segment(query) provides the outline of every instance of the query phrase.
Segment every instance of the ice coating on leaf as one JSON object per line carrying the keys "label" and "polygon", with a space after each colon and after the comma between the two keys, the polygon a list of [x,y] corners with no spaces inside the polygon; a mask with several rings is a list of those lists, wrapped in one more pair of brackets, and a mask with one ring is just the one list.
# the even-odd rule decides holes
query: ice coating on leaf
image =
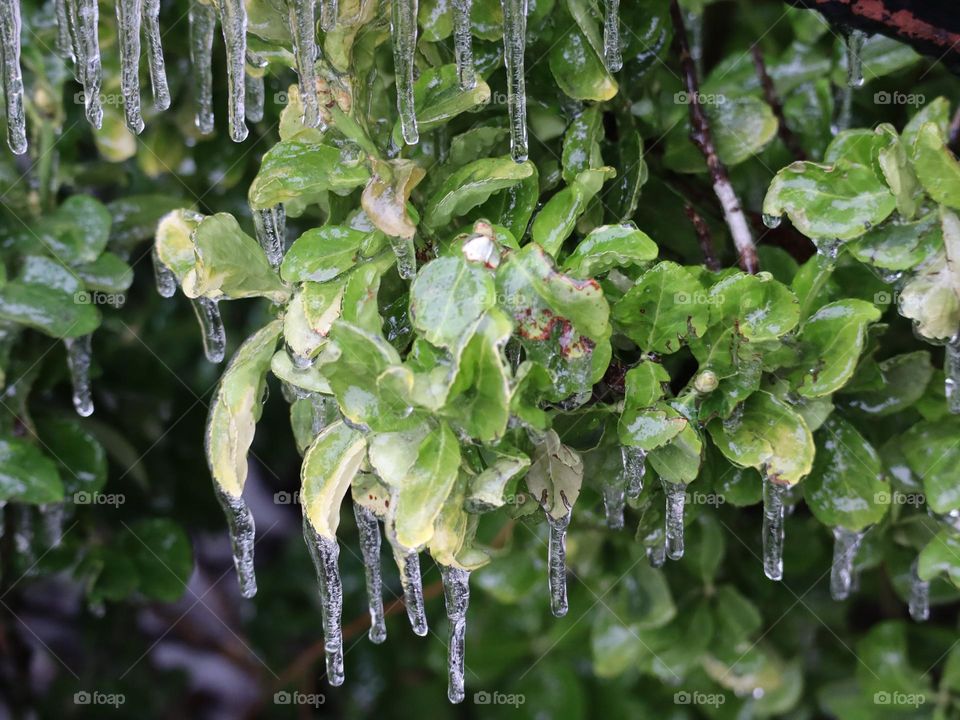
{"label": "ice coating on leaf", "polygon": [[202,337],[205,355],[208,361],[214,363],[219,363],[225,358],[226,344],[225,331],[219,308],[218,301],[202,296],[190,300],[201,328]]}
{"label": "ice coating on leaf", "polygon": [[831,567],[830,589],[831,597],[835,600],[844,600],[849,596],[852,587],[854,571],[854,564],[858,550],[865,534],[864,530],[854,531],[836,526],[833,530],[834,542],[833,557]]}
{"label": "ice coating on leaf", "polygon": [[155,108],[160,112],[169,108],[171,100],[167,79],[161,41],[161,35],[159,22],[160,0],[143,0],[142,11],[142,19],[146,40],[148,65]]}
{"label": "ice coating on leaf", "polygon": [[393,0],[391,28],[393,47],[397,101],[403,139],[406,144],[415,146],[419,141],[414,94],[415,55],[417,40],[417,24],[418,0]]}
{"label": "ice coating on leaf", "polygon": [[573,511],[569,511],[558,519],[549,513],[545,513],[549,527],[548,566],[548,583],[552,612],[555,617],[564,617],[568,611],[568,604],[566,578],[566,533]]}
{"label": "ice coating on leaf", "polygon": [[666,500],[665,519],[666,554],[672,560],[680,560],[684,554],[684,513],[686,497],[686,485],[682,483],[674,483],[663,480],[663,486]]}
{"label": "ice coating on leaf", "polygon": [[88,334],[79,337],[63,339],[67,350],[67,361],[73,387],[73,402],[76,412],[83,417],[88,417],[93,413],[94,409],[91,390],[90,373],[92,360],[91,341],[92,336]]}
{"label": "ice coating on leaf", "polygon": [[125,124],[135,134],[139,134],[144,128],[140,100],[139,65],[141,47],[140,36],[141,17],[143,0],[116,0],[117,27],[121,64],[121,89],[124,101]]}
{"label": "ice coating on leaf", "polygon": [[343,589],[338,565],[339,545],[336,538],[324,537],[317,533],[305,515],[303,522],[304,538],[311,556],[316,572],[320,597],[326,661],[327,680],[331,686],[341,686],[344,681],[343,641],[341,623],[343,603]]}
{"label": "ice coating on leaf", "polygon": [[428,626],[425,612],[419,553],[415,551],[404,553],[398,553],[395,547],[394,554],[400,571],[400,575],[407,615],[414,633],[419,636],[425,636],[428,632]]}
{"label": "ice coating on leaf", "polygon": [[283,204],[279,204],[270,208],[252,211],[257,239],[264,251],[271,266],[278,269],[282,261],[286,244],[286,214]]}
{"label": "ice coating on leaf", "polygon": [[289,20],[296,68],[299,80],[300,99],[303,107],[303,125],[310,128],[321,125],[315,65],[318,51],[317,47],[315,27],[315,14],[316,0],[289,0]]}
{"label": "ice coating on leaf", "polygon": [[339,6],[338,0],[319,0],[320,4],[320,26],[325,32],[333,29],[337,22]]}
{"label": "ice coating on leaf", "polygon": [[471,15],[472,0],[452,0],[454,16],[454,41],[458,80],[460,89],[465,91],[473,89],[477,83],[473,57]]}
{"label": "ice coating on leaf", "polygon": [[212,48],[216,23],[216,12],[212,6],[195,0],[190,4],[189,17],[190,55],[194,88],[197,106],[195,122],[200,133],[205,135],[213,132],[214,126],[212,87],[213,82],[212,69]]}
{"label": "ice coating on leaf", "polygon": [[626,481],[626,497],[633,499],[637,498],[642,491],[646,467],[646,452],[641,448],[625,445],[621,445],[621,451],[623,466],[623,474]]}
{"label": "ice coating on leaf", "polygon": [[221,27],[227,54],[226,62],[228,86],[228,118],[231,138],[236,142],[241,142],[247,137],[248,131],[245,122],[245,75],[247,16],[244,0],[219,0]]}
{"label": "ice coating on leaf", "polygon": [[788,489],[786,485],[779,483],[768,475],[763,478],[763,517],[762,536],[764,573],[769,579],[778,581],[782,579],[783,571],[783,562],[782,558],[784,537],[784,499]]}
{"label": "ice coating on leaf", "polygon": [[242,497],[233,495],[227,492],[218,485],[215,485],[215,494],[224,512],[227,521],[234,562],[242,597],[251,598],[256,595],[257,588],[254,564],[255,526],[253,515]]}
{"label": "ice coating on leaf", "polygon": [[23,154],[27,149],[27,145],[22,75],[20,65],[20,44],[21,22],[19,0],[0,0],[0,41],[3,45],[0,49],[0,62],[2,62],[2,76],[3,88],[6,104],[7,142],[12,152],[17,155]]}
{"label": "ice coating on leaf", "polygon": [[911,564],[910,578],[909,613],[912,619],[918,622],[923,622],[928,620],[930,611],[929,604],[930,582],[921,578],[918,573],[919,562],[916,560]]}
{"label": "ice coating on leaf", "polygon": [[378,519],[372,510],[355,502],[352,506],[359,533],[362,557],[364,562],[366,585],[371,623],[369,634],[370,641],[378,645],[386,640],[386,629],[382,593],[382,579],[380,554],[381,537]]}
{"label": "ice coating on leaf", "polygon": [[511,135],[511,155],[516,162],[525,162],[528,156],[528,147],[526,113],[525,76],[524,56],[526,45],[526,23],[528,11],[528,0],[501,0],[504,22],[503,38],[504,44],[504,58],[507,71],[507,93],[508,111]]}
{"label": "ice coating on leaf", "polygon": [[620,0],[604,0],[604,36],[603,36],[605,64],[609,72],[616,72],[621,69],[623,62],[622,57],[619,24],[619,10]]}
{"label": "ice coating on leaf", "polygon": [[466,617],[469,601],[469,572],[463,569],[442,565],[441,569],[444,591],[445,605],[449,626],[448,663],[448,698],[451,703],[461,703],[465,698],[464,680]]}

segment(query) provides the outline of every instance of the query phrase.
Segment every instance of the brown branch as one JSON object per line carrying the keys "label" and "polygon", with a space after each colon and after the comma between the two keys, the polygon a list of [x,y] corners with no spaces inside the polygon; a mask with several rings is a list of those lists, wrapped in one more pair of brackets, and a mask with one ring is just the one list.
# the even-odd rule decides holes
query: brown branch
{"label": "brown branch", "polygon": [[701,104],[698,79],[695,64],[691,56],[682,13],[677,0],[671,0],[670,11],[680,52],[680,62],[688,98],[691,127],[691,139],[705,158],[715,193],[723,210],[724,216],[739,257],[739,263],[745,271],[754,274],[759,270],[759,263],[751,231],[726,169],[718,157],[706,115]]}
{"label": "brown branch", "polygon": [[684,211],[693,226],[704,257],[706,267],[712,271],[719,271],[722,266],[717,258],[709,228],[704,220],[697,212],[691,204],[685,202]]}
{"label": "brown branch", "polygon": [[955,154],[960,152],[960,107],[958,107],[951,120],[948,133],[948,145]]}
{"label": "brown branch", "polygon": [[756,74],[761,84],[765,99],[778,121],[778,134],[785,145],[792,154],[796,160],[807,160],[806,155],[797,138],[790,129],[786,121],[783,107],[766,67],[762,51],[758,44],[754,44],[751,49]]}

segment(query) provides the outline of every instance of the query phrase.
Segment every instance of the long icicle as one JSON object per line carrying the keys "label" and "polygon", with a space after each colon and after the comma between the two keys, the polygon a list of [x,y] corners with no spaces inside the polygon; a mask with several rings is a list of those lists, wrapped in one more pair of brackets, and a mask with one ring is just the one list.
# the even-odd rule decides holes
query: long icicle
{"label": "long icicle", "polygon": [[343,589],[338,565],[339,545],[336,538],[327,538],[318,534],[305,516],[303,522],[304,537],[315,567],[320,594],[327,676],[330,686],[341,686],[344,681],[344,666],[342,628]]}
{"label": "long icicle", "polygon": [[623,445],[621,448],[621,454],[623,466],[623,471],[626,481],[626,496],[631,499],[636,499],[642,491],[645,472],[645,464],[646,452],[641,448]]}
{"label": "long icicle", "polygon": [[623,66],[619,25],[619,12],[620,0],[604,0],[604,36],[603,36],[605,64],[609,72],[618,72]]}
{"label": "long icicle", "polygon": [[256,595],[257,585],[254,564],[255,526],[254,518],[242,496],[234,496],[224,491],[218,485],[214,487],[216,496],[225,514],[228,525],[233,558],[241,593],[244,598],[251,598]]}
{"label": "long icicle", "polygon": [[221,362],[225,358],[226,342],[225,332],[217,301],[202,297],[198,297],[190,300],[201,327],[204,350],[208,361],[215,363]]}
{"label": "long icicle", "polygon": [[190,55],[197,106],[195,122],[201,134],[206,135],[214,131],[214,121],[212,91],[213,80],[212,73],[212,50],[216,21],[216,13],[213,7],[195,0],[191,2],[189,13]]}
{"label": "long icicle", "polygon": [[566,514],[559,518],[554,518],[548,511],[546,515],[549,527],[548,566],[548,582],[551,604],[551,611],[555,617],[564,617],[568,611],[568,604],[566,578],[566,532],[573,512],[569,509]]}
{"label": "long icicle", "polygon": [[303,106],[303,122],[306,127],[321,127],[316,71],[315,66],[318,53],[314,20],[316,0],[289,0],[289,21],[291,32],[301,102]]}
{"label": "long icicle", "polygon": [[921,579],[918,572],[919,561],[915,559],[911,566],[911,580],[909,600],[909,613],[912,619],[919,622],[928,621],[930,612],[929,601],[930,583]]}
{"label": "long icicle", "polygon": [[507,97],[511,136],[511,155],[516,162],[524,162],[528,156],[528,143],[526,117],[525,73],[524,56],[526,45],[526,22],[528,6],[527,0],[501,0],[504,22],[504,55],[507,74]]}
{"label": "long icicle", "polygon": [[68,39],[70,43],[70,51],[69,55],[73,60],[73,66],[72,70],[75,80],[82,85],[84,84],[83,75],[86,66],[83,55],[84,49],[80,33],[80,0],[63,0]]}
{"label": "long icicle", "polygon": [[91,389],[90,372],[92,362],[91,335],[87,334],[79,337],[63,339],[67,350],[67,362],[73,386],[73,402],[76,412],[83,417],[88,417],[94,412]]}
{"label": "long icicle", "polygon": [[162,111],[168,109],[171,103],[171,98],[168,85],[162,48],[159,20],[160,6],[160,0],[143,0],[142,9],[142,20],[146,38],[148,65],[155,110]]}
{"label": "long icicle", "polygon": [[835,527],[833,531],[834,539],[834,548],[831,569],[830,589],[831,597],[836,601],[844,600],[849,597],[853,583],[854,567],[855,558],[864,536],[864,531],[853,531],[840,527]]}
{"label": "long icicle", "polygon": [[472,25],[471,20],[472,0],[452,0],[454,19],[454,36],[455,58],[460,89],[465,91],[473,89],[477,83],[474,63],[472,43]]}
{"label": "long icicle", "polygon": [[77,29],[79,42],[83,49],[82,54],[83,66],[80,71],[81,79],[84,89],[85,113],[89,122],[99,130],[102,126],[102,113],[101,96],[102,72],[98,33],[99,12],[97,0],[75,0],[78,4],[78,18]]}
{"label": "long icicle", "polygon": [[392,18],[391,27],[395,72],[398,110],[400,118],[402,135],[405,143],[414,146],[419,141],[414,94],[415,55],[417,40],[417,24],[418,0],[392,0]]}
{"label": "long icicle", "polygon": [[230,136],[234,142],[241,142],[249,135],[245,122],[245,75],[247,16],[244,0],[218,0],[222,33],[226,49],[226,60],[228,87],[228,117]]}
{"label": "long icicle", "polygon": [[782,579],[783,571],[783,562],[782,558],[784,537],[784,496],[788,488],[768,476],[763,479],[763,519],[762,536],[764,573],[769,579],[778,581]]}
{"label": "long icicle", "polygon": [[285,239],[286,217],[284,207],[281,203],[271,208],[253,211],[254,225],[257,239],[263,249],[271,265],[275,268],[279,267],[282,261],[285,248]]}
{"label": "long icicle", "polygon": [[7,142],[12,152],[17,155],[23,154],[27,149],[27,145],[22,75],[20,65],[20,44],[21,22],[19,0],[0,0],[0,34],[2,67],[3,88],[6,102]]}
{"label": "long icicle", "polygon": [[141,111],[139,73],[139,65],[141,46],[140,38],[142,6],[143,0],[116,0],[117,28],[121,62],[121,89],[124,101],[125,122],[128,128],[135,134],[141,133],[144,127]]}
{"label": "long icicle", "polygon": [[158,294],[162,297],[169,298],[175,295],[177,287],[177,280],[175,274],[162,262],[157,251],[156,246],[154,246],[151,252],[156,286]]}
{"label": "long icicle", "polygon": [[666,554],[671,560],[678,560],[682,558],[685,550],[684,531],[684,518],[686,495],[686,485],[682,483],[673,483],[665,481],[662,482],[666,498],[665,520]]}
{"label": "long icicle", "polygon": [[441,569],[444,590],[445,606],[449,627],[448,660],[448,698],[451,703],[461,703],[465,697],[465,680],[464,675],[465,653],[466,616],[469,603],[469,571],[444,565]]}
{"label": "long icicle", "polygon": [[401,555],[395,551],[395,556],[400,572],[401,584],[403,589],[406,611],[414,633],[419,636],[425,636],[428,632],[428,626],[425,611],[419,555],[415,550]]}
{"label": "long icicle", "polygon": [[335,27],[338,18],[339,6],[338,0],[320,0],[320,26],[326,33]]}
{"label": "long icicle", "polygon": [[372,643],[379,644],[386,640],[386,628],[382,594],[381,549],[381,536],[379,522],[373,511],[355,502],[353,506],[354,514],[359,533],[362,557],[364,562],[366,586],[371,624],[368,636]]}

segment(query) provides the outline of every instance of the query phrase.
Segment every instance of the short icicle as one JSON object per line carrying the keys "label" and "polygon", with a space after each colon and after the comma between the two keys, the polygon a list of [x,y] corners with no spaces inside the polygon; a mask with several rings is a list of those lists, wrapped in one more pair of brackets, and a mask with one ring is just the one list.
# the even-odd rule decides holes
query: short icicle
{"label": "short icicle", "polygon": [[205,354],[208,360],[213,363],[219,363],[225,358],[226,342],[225,332],[217,301],[202,297],[190,299],[201,328]]}
{"label": "short icicle", "polygon": [[372,643],[379,644],[386,640],[386,629],[382,594],[381,551],[381,536],[378,519],[373,511],[355,502],[353,506],[354,514],[359,533],[361,551],[365,569],[366,586],[371,624],[368,636]]}
{"label": "short icicle", "polygon": [[216,496],[225,514],[228,525],[233,558],[241,593],[244,598],[253,598],[257,592],[257,585],[254,564],[255,526],[253,515],[242,497],[231,495],[216,485],[215,491]]}
{"label": "short icicle", "polygon": [[401,584],[403,589],[406,611],[414,633],[419,636],[425,636],[428,632],[428,626],[425,612],[421,572],[418,552],[413,551],[402,554],[395,554],[400,571]]}
{"label": "short icicle", "polygon": [[213,6],[192,0],[189,13],[190,57],[197,107],[195,118],[196,125],[201,134],[206,135],[214,131],[214,122],[212,88],[213,83],[212,68],[212,48],[216,24],[216,13]]}
{"label": "short icicle", "polygon": [[566,514],[559,518],[554,518],[550,513],[546,512],[547,520],[549,527],[548,566],[548,582],[551,604],[551,611],[555,617],[564,617],[568,611],[568,603],[566,577],[566,534],[573,510],[568,510]]}
{"label": "short icicle", "polygon": [[335,27],[338,18],[339,6],[338,0],[320,0],[320,28],[326,32],[331,30]]}
{"label": "short icicle", "polygon": [[66,0],[55,0],[54,5],[55,14],[57,22],[57,30],[56,51],[59,56],[71,62],[75,62],[72,42],[71,38],[68,12]]}
{"label": "short icicle", "polygon": [[397,261],[397,271],[401,278],[406,279],[411,279],[415,277],[417,269],[416,252],[413,238],[391,237],[390,242]]}
{"label": "short icicle", "polygon": [[685,550],[684,529],[684,519],[686,495],[686,485],[682,483],[672,483],[664,480],[662,483],[666,499],[665,518],[666,555],[672,560],[678,560],[682,558]]}
{"label": "short icicle", "polygon": [[39,511],[44,542],[47,547],[54,548],[59,546],[62,540],[65,516],[66,512],[65,503],[61,502],[44,504],[39,506]]}
{"label": "short icicle", "polygon": [[10,150],[17,156],[27,151],[27,143],[22,74],[20,64],[20,47],[21,21],[19,0],[0,0],[0,33],[2,68],[3,87],[6,105],[7,133],[7,140]]}
{"label": "short icicle", "polygon": [[169,298],[175,295],[178,283],[175,275],[163,262],[160,258],[155,245],[151,252],[156,286],[158,294],[162,297]]}
{"label": "short icicle", "polygon": [[666,556],[666,545],[662,543],[657,545],[647,547],[646,554],[650,566],[654,568],[660,568],[665,564]]}
{"label": "short icicle", "polygon": [[930,609],[929,602],[930,582],[920,579],[918,571],[919,562],[915,559],[911,566],[911,579],[909,601],[909,614],[914,621],[923,622],[929,620]]}
{"label": "short icicle", "polygon": [[451,566],[442,566],[441,570],[444,590],[445,605],[449,626],[448,663],[448,700],[456,705],[465,699],[465,680],[464,675],[465,653],[466,616],[469,603],[469,571]]}
{"label": "short icicle", "polygon": [[840,601],[848,598],[852,589],[855,559],[864,535],[864,531],[853,531],[840,527],[835,527],[833,531],[834,539],[834,549],[831,570],[830,589],[831,597],[835,600]]}
{"label": "short icicle", "polygon": [[455,58],[460,89],[464,91],[472,90],[477,84],[473,55],[471,14],[472,0],[452,0],[454,16],[454,36]]}
{"label": "short icicle", "polygon": [[863,86],[864,82],[862,54],[863,47],[866,39],[866,33],[861,30],[852,29],[844,35],[845,43],[847,66],[847,85],[852,88],[858,88]]}
{"label": "short icicle", "polygon": [[417,24],[418,0],[393,0],[391,28],[396,82],[397,104],[400,119],[402,136],[406,145],[414,145],[419,142],[414,95],[415,54],[417,41]]}
{"label": "short icicle", "polygon": [[601,488],[607,525],[611,529],[618,530],[624,528],[624,515],[625,497],[624,482],[625,478],[621,477],[611,482],[603,482]]}
{"label": "short icicle", "polygon": [[619,25],[619,12],[620,0],[604,0],[604,37],[603,35],[605,65],[609,72],[618,72],[623,66]]}
{"label": "short icicle", "polygon": [[268,63],[265,58],[248,50],[246,59],[245,84],[245,116],[247,120],[254,123],[262,120],[264,115],[265,97],[265,86],[264,75]]}
{"label": "short icicle", "polygon": [[636,499],[642,491],[645,472],[645,464],[646,452],[641,448],[623,445],[621,449],[623,468],[623,474],[626,480],[626,498]]}
{"label": "short icicle", "polygon": [[228,85],[228,120],[231,139],[235,142],[241,142],[249,135],[245,122],[245,75],[247,16],[244,0],[219,0],[221,28],[225,45],[227,58],[226,62]]}
{"label": "short icicle", "polygon": [[92,362],[91,335],[87,334],[79,337],[63,339],[67,350],[67,361],[73,387],[73,402],[76,412],[83,417],[88,417],[93,413],[94,409],[91,390],[90,371]]}
{"label": "short icicle", "polygon": [[98,34],[99,13],[97,0],[74,0],[77,5],[78,16],[76,25],[79,44],[82,48],[82,54],[78,54],[77,61],[83,64],[79,72],[84,91],[85,113],[89,122],[97,129],[101,128],[103,115],[101,101],[102,70]]}
{"label": "short icicle", "polygon": [[339,687],[344,681],[344,665],[342,629],[341,625],[343,601],[343,589],[338,565],[339,545],[336,538],[327,538],[318,534],[305,516],[303,523],[304,537],[316,570],[320,594],[327,678],[330,685]]}
{"label": "short icicle", "polygon": [[285,248],[286,218],[284,207],[281,203],[270,208],[252,211],[257,239],[264,251],[270,264],[275,268],[279,267],[282,261]]}
{"label": "short icicle", "polygon": [[289,16],[295,63],[299,81],[298,85],[304,113],[303,122],[306,127],[322,127],[320,118],[315,66],[318,53],[314,20],[315,14],[316,0],[288,0]]}
{"label": "short icicle", "polygon": [[783,562],[782,557],[784,537],[784,498],[788,487],[767,476],[763,482],[763,521],[762,536],[764,573],[769,579],[778,581],[782,579],[783,571]]}
{"label": "short icicle", "polygon": [[953,338],[945,347],[944,371],[946,376],[945,385],[945,392],[949,411],[954,414],[960,414],[960,335]]}
{"label": "short icicle", "polygon": [[507,97],[511,136],[511,155],[516,162],[525,162],[528,156],[528,144],[526,116],[525,76],[524,57],[526,42],[526,22],[528,6],[527,0],[501,0],[504,22],[504,54],[507,73]]}
{"label": "short icicle", "polygon": [[148,65],[155,110],[162,111],[168,109],[171,103],[171,98],[168,85],[162,48],[160,27],[159,22],[160,0],[143,0],[142,9],[142,19],[146,40]]}
{"label": "short icicle", "polygon": [[139,72],[139,64],[141,47],[140,36],[142,6],[143,0],[116,0],[117,27],[121,64],[121,87],[124,103],[125,124],[135,134],[142,132],[144,125],[141,110]]}

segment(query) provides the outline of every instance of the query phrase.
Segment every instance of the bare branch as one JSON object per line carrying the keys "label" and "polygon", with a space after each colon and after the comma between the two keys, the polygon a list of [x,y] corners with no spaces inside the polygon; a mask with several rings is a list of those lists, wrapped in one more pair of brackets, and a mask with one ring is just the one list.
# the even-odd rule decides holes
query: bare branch
{"label": "bare branch", "polygon": [[778,133],[781,139],[796,160],[807,160],[806,155],[799,142],[787,124],[783,107],[766,67],[762,51],[758,44],[754,44],[751,49],[756,73],[761,84],[766,102],[771,108],[778,121]]}

